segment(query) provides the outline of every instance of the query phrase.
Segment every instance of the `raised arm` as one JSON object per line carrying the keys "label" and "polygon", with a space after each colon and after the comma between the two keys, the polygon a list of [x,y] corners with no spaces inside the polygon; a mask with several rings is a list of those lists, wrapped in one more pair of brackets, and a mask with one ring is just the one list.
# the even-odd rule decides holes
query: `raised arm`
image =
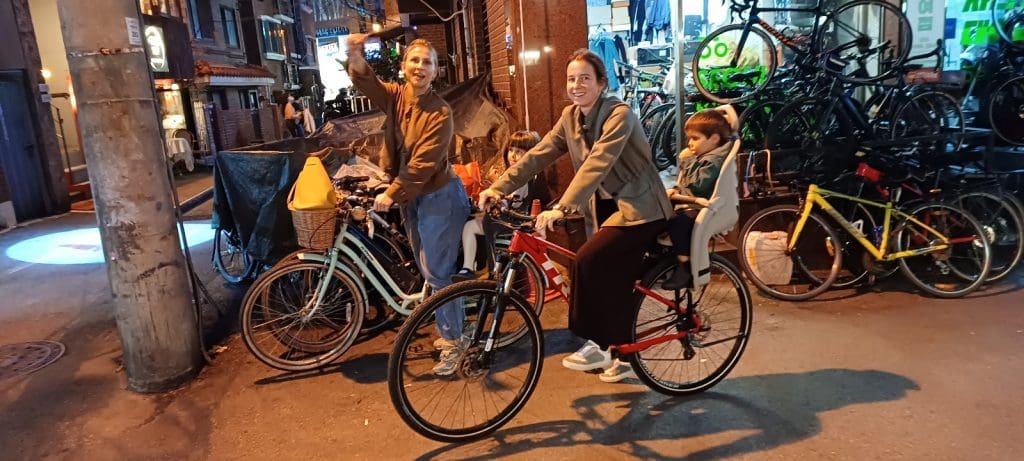
{"label": "raised arm", "polygon": [[359,91],[368,97],[376,107],[383,108],[392,103],[398,88],[397,84],[381,82],[365,59],[364,46],[367,34],[350,34],[347,40],[347,70],[354,84]]}

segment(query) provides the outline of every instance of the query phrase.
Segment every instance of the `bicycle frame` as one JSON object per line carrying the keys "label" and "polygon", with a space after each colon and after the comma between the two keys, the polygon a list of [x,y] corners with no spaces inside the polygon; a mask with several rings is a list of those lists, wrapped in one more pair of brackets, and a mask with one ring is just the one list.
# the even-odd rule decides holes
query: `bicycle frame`
{"label": "bicycle frame", "polygon": [[[947,249],[952,244],[969,242],[975,240],[974,236],[955,238],[951,239],[910,215],[894,208],[891,201],[883,204],[844,194],[819,188],[812,184],[809,188],[803,206],[803,210],[794,230],[787,247],[787,251],[793,252],[801,232],[814,207],[818,206],[830,216],[877,260],[889,261],[926,254]],[[867,239],[865,235],[844,218],[826,199],[830,197],[846,200],[877,208],[884,209],[883,229],[881,241],[877,247]],[[931,244],[922,248],[889,253],[888,249],[890,225],[894,215],[918,226],[941,242],[937,244]]]}
{"label": "bicycle frame", "polygon": [[[823,14],[824,0],[817,0],[814,7],[798,8],[787,8],[781,7],[761,8],[756,1],[751,5],[745,25],[730,65],[735,67],[738,63],[751,29],[756,25],[760,27],[787,47],[796,52],[802,52],[806,51],[790,38],[785,35],[759,16],[762,13],[794,12],[799,13],[813,13],[818,18],[828,15]],[[811,37],[817,37],[820,21],[816,19],[812,28]]]}
{"label": "bicycle frame", "polygon": [[[392,309],[404,316],[411,315],[415,304],[425,298],[429,286],[425,281],[422,289],[415,293],[405,293],[389,275],[383,266],[362,241],[349,231],[349,220],[345,219],[331,249],[325,254],[312,252],[298,254],[299,260],[318,262],[327,265],[327,274],[331,274],[336,269],[344,270],[354,268],[358,269],[362,277],[354,273],[350,273],[357,281],[368,280],[373,288],[377,290]],[[317,286],[316,299],[310,315],[322,304],[330,278],[325,276]],[[360,288],[366,295],[366,288],[360,284]],[[395,298],[402,299],[400,304]],[[368,210],[368,215],[374,212]]]}
{"label": "bicycle frame", "polygon": [[[568,300],[569,291],[562,276],[547,255],[547,250],[552,250],[571,259],[575,258],[575,253],[558,245],[541,238],[519,230],[515,230],[509,248],[510,258],[523,258],[528,255],[538,261],[543,268],[549,284],[558,288],[558,292]],[[698,331],[702,326],[702,320],[697,316],[691,316],[693,327],[676,333],[634,343],[614,345],[610,347],[623,354],[629,354],[639,352],[658,344],[682,338],[694,331]],[[661,296],[637,282],[635,289],[647,296],[684,315],[689,315],[689,312],[683,312],[679,300],[673,301]],[[514,265],[510,265],[503,277],[500,284],[499,297],[509,291],[514,275]],[[660,327],[654,327],[647,331],[638,333],[638,337],[642,338],[651,332],[660,330]],[[496,313],[495,326],[500,322],[500,314]],[[686,296],[688,301],[692,295],[688,290]],[[714,342],[704,345],[708,346],[718,343]],[[720,341],[732,340],[731,337]],[[693,303],[687,302],[687,307]]]}

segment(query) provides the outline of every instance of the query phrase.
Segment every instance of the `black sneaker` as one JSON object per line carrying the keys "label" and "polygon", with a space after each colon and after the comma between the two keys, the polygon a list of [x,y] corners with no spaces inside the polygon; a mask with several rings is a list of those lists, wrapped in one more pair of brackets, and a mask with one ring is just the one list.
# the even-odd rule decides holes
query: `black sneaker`
{"label": "black sneaker", "polygon": [[455,274],[451,276],[452,283],[456,283],[469,280],[473,280],[477,278],[477,274],[469,268],[462,268]]}
{"label": "black sneaker", "polygon": [[683,289],[690,288],[692,275],[691,274],[690,262],[679,263],[676,269],[670,277],[662,283],[662,289],[672,291]]}

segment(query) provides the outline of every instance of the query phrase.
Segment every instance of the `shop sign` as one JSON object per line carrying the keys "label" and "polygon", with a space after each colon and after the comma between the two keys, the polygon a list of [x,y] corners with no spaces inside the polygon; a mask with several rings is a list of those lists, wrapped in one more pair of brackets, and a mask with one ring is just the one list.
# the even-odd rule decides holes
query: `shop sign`
{"label": "shop sign", "polygon": [[937,40],[943,38],[944,34],[945,12],[945,0],[920,0],[915,3],[907,3],[907,16],[913,31],[913,43],[910,51],[910,55],[924,54],[934,49]]}
{"label": "shop sign", "polygon": [[145,27],[145,37],[149,55],[149,60],[152,71],[157,72],[168,72],[169,70],[166,46],[162,29],[159,27],[150,25]]}
{"label": "shop sign", "polygon": [[329,27],[325,28],[320,28],[316,29],[316,38],[326,38],[340,36],[349,35],[350,32],[348,27]]}

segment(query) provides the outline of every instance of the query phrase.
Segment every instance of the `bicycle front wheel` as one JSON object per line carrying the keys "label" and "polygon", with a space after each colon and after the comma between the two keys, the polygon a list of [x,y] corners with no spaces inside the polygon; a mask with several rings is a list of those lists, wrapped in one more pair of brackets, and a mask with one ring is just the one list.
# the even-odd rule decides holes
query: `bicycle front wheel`
{"label": "bicycle front wheel", "polygon": [[810,299],[825,291],[835,282],[842,264],[842,245],[837,233],[822,217],[815,213],[811,213],[799,235],[792,251],[786,249],[802,213],[802,208],[795,205],[778,205],[756,212],[746,223],[740,233],[739,250],[739,260],[746,275],[760,290],[775,298],[790,301],[797,301]]}
{"label": "bicycle front wheel", "polygon": [[986,281],[991,266],[991,249],[983,227],[976,219],[957,207],[941,203],[925,203],[915,208],[908,214],[923,224],[933,229],[949,240],[948,246],[945,250],[932,251],[928,248],[941,243],[938,237],[912,221],[904,219],[894,228],[893,235],[897,251],[919,251],[924,254],[899,259],[900,269],[912,283],[933,296],[945,298],[956,298],[965,296],[978,288]]}
{"label": "bicycle front wheel", "polygon": [[694,85],[704,97],[721,104],[730,104],[746,101],[764,89],[769,83],[776,70],[778,57],[780,50],[769,35],[760,29],[744,24],[733,24],[718,29],[705,38],[696,48],[692,64]]}
{"label": "bicycle front wheel", "polygon": [[[339,269],[328,275],[324,264],[301,262],[284,266],[260,277],[245,295],[240,315],[240,329],[245,345],[256,358],[269,366],[286,371],[302,371],[322,367],[341,356],[355,341],[363,319],[364,301],[357,282]],[[317,305],[317,290],[323,282],[327,283],[322,301]]]}
{"label": "bicycle front wheel", "polygon": [[[392,403],[404,421],[416,432],[430,439],[447,442],[463,442],[483,437],[495,431],[512,419],[523,407],[534,390],[539,379],[543,360],[543,339],[539,321],[528,304],[518,293],[512,292],[499,299],[497,282],[489,280],[472,280],[451,285],[437,292],[418,306],[399,332],[388,361],[388,386]],[[453,308],[465,311],[463,337],[456,352],[457,368],[448,376],[439,376],[432,371],[440,358],[432,343],[438,336],[435,318],[439,309]],[[492,347],[488,343],[507,329],[522,324],[527,332],[517,341],[502,348]]]}
{"label": "bicycle front wheel", "polygon": [[[752,305],[749,293],[737,269],[720,255],[711,254],[710,282],[698,289],[681,290],[678,294],[680,302],[676,309],[653,297],[640,293],[634,321],[633,343],[656,343],[645,349],[629,355],[629,360],[638,378],[652,389],[660,393],[677,396],[698,393],[710,388],[726,377],[738,362],[750,335],[752,322]],[[676,299],[676,293],[660,289],[661,284],[670,276],[677,266],[675,258],[670,258],[655,266],[643,280],[642,285],[654,291],[659,297],[669,300]]]}

